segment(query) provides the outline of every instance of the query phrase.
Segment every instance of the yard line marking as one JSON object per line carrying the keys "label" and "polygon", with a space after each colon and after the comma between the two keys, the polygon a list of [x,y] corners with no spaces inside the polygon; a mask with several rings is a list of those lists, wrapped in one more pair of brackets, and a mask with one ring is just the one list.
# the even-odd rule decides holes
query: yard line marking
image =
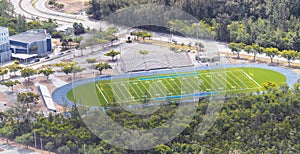
{"label": "yard line marking", "polygon": [[211,89],[211,87],[208,87],[210,85],[210,81],[209,83],[208,80],[207,81],[205,77],[200,75],[200,78],[205,81],[208,85],[207,87],[206,84],[204,84],[204,85],[206,89],[204,91],[208,89]]}
{"label": "yard line marking", "polygon": [[107,100],[102,91],[96,82],[96,86],[100,92],[107,104],[109,104],[108,100]]}
{"label": "yard line marking", "polygon": [[[129,101],[133,101],[127,98],[133,97],[132,96],[129,91],[129,97],[125,95],[127,94],[124,94],[122,88],[121,90],[120,86],[117,86],[120,84],[117,84],[112,87],[116,87],[111,89],[117,90],[115,89],[117,88],[120,94],[121,92],[122,97],[123,96],[122,98],[121,96],[120,102],[122,100]],[[114,94],[120,96],[118,94],[117,92],[115,92],[116,94]],[[116,84],[114,83],[113,83],[111,84]],[[120,97],[117,97],[119,98],[120,98]]]}
{"label": "yard line marking", "polygon": [[236,85],[237,86],[242,89],[241,85],[242,87],[242,85],[237,83],[235,79],[234,79],[230,76],[231,74],[234,78],[235,76],[232,72],[228,72],[230,73],[230,75],[228,74],[229,79],[233,81]]}
{"label": "yard line marking", "polygon": [[[219,78],[220,76],[226,83],[226,90],[231,88],[235,88],[237,86],[232,85],[231,82],[230,83],[227,79],[228,76],[231,81],[232,79],[227,73],[224,75],[219,74]],[[227,84],[229,84],[230,88],[227,87]],[[225,77],[224,78],[224,76],[225,76]],[[233,81],[234,83],[234,80]]]}
{"label": "yard line marking", "polygon": [[[194,93],[195,89],[196,90],[198,89],[194,87],[193,86],[189,81],[190,80],[187,80],[186,78],[184,79],[180,82],[185,82],[192,88],[188,88],[185,90],[189,90],[190,93]],[[191,92],[191,90],[192,90],[192,91]]]}
{"label": "yard line marking", "polygon": [[[243,86],[245,86],[244,89],[249,89],[250,88],[252,88],[247,86],[247,84],[245,84],[246,82],[245,78],[244,78],[244,83],[243,82],[240,82],[240,84],[238,84],[240,86],[241,89],[243,88]],[[237,78],[237,81],[240,81],[240,79],[239,78],[240,76],[236,77],[236,75],[231,72],[231,75],[233,75],[234,77]],[[242,75],[241,78],[243,78]],[[242,80],[242,79],[241,79]],[[241,87],[242,86],[242,87]]]}
{"label": "yard line marking", "polygon": [[157,89],[159,89],[161,93],[162,91],[161,95],[164,95],[164,91],[162,89],[159,85],[156,84],[159,83],[163,86],[163,87],[167,89],[165,86],[166,85],[161,84],[163,83],[161,82],[157,81],[159,82],[154,82],[156,88],[157,85]]}
{"label": "yard line marking", "polygon": [[[138,99],[140,99],[140,97],[136,91],[135,88],[134,89],[130,83],[129,84],[129,89],[130,87],[135,94]],[[134,99],[134,98],[133,97],[133,99]]]}
{"label": "yard line marking", "polygon": [[[134,84],[136,88],[137,86],[138,89],[137,90],[142,94],[144,93],[141,89],[139,85],[138,84]],[[136,90],[137,89],[133,87],[133,85],[130,85],[136,93],[137,93]],[[137,95],[137,97],[141,98],[140,97],[140,96]],[[136,82],[135,81],[135,83],[136,83]]]}
{"label": "yard line marking", "polygon": [[[217,80],[221,82],[221,84],[225,87],[222,87],[218,84],[217,84],[218,88],[217,86],[218,90],[220,88],[225,88],[225,90],[227,86],[222,82],[224,81],[220,81],[222,80],[218,78],[220,77],[215,77]],[[216,83],[218,82],[214,82]],[[223,79],[224,79],[224,78],[223,77]],[[226,82],[226,79],[225,80]]]}
{"label": "yard line marking", "polygon": [[148,92],[150,94],[151,98],[155,98],[151,93],[151,91],[150,93],[148,88],[147,90],[147,88],[142,81],[140,81],[144,88],[145,88],[146,92]]}
{"label": "yard line marking", "polygon": [[172,88],[167,90],[169,90],[169,94],[172,89],[174,93],[175,91],[176,93],[176,88],[175,90],[174,85],[173,85],[169,82],[170,81],[166,79],[162,81],[166,81],[164,82],[168,85],[165,87],[169,87]]}
{"label": "yard line marking", "polygon": [[257,85],[258,85],[259,88],[262,88],[260,84],[259,84],[250,76],[243,70],[241,70],[242,72],[243,73],[252,81]]}

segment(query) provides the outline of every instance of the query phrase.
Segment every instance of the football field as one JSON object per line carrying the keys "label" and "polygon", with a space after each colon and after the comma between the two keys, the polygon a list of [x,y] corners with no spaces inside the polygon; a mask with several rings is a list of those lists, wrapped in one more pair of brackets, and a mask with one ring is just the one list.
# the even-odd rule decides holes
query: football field
{"label": "football field", "polygon": [[174,100],[191,99],[219,94],[222,95],[232,93],[250,92],[263,91],[263,84],[267,81],[271,81],[278,85],[286,82],[286,77],[280,73],[275,71],[259,68],[226,68],[228,69],[208,70],[171,74],[163,74],[147,76],[143,76],[128,78],[122,78],[107,80],[101,80],[96,82],[78,86],[69,91],[67,95],[68,99],[72,101],[77,101],[86,105],[97,106],[101,104],[101,106],[108,106],[111,104],[118,104],[122,103],[127,105],[154,102],[165,102],[168,100]]}
{"label": "football field", "polygon": [[232,69],[227,69],[212,71],[203,71],[190,73],[170,74],[150,76],[144,77],[132,78],[124,80],[120,80],[100,81],[96,86],[99,92],[101,100],[108,104],[111,102],[120,102],[124,103],[135,102],[141,102],[154,100],[158,101],[159,100],[163,101],[169,99],[179,99],[189,97],[205,96],[210,95],[215,95],[219,93],[232,93],[244,91],[256,91],[262,89],[262,85],[257,82],[254,78],[254,74],[252,74],[250,69],[245,70],[241,68],[236,68]]}

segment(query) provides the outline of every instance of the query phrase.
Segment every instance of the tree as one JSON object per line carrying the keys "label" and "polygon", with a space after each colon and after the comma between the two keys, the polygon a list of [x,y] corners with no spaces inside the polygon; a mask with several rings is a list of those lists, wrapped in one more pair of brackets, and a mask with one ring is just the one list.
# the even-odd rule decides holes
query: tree
{"label": "tree", "polygon": [[66,146],[60,146],[57,150],[58,153],[61,154],[70,154],[71,151],[69,147],[65,145]]}
{"label": "tree", "polygon": [[21,69],[23,68],[19,65],[19,61],[15,60],[14,63],[6,67],[9,69],[9,72],[14,72],[14,76],[16,76],[16,71],[20,70]]}
{"label": "tree", "polygon": [[73,25],[74,33],[76,35],[84,34],[85,33],[85,29],[82,24],[83,23],[79,23],[79,25],[76,21]]}
{"label": "tree", "polygon": [[240,58],[240,57],[239,53],[244,49],[245,45],[244,43],[239,43],[231,42],[229,45],[229,47],[233,53],[235,52],[238,54],[238,58]]}
{"label": "tree", "polygon": [[37,72],[37,71],[32,68],[23,68],[21,71],[21,76],[26,79],[27,77],[27,81],[29,85],[30,77],[31,76],[32,76],[38,73]]}
{"label": "tree", "polygon": [[166,145],[162,144],[163,145],[158,145],[160,146],[155,147],[155,151],[158,153],[165,154],[173,152],[172,151],[170,147]]}
{"label": "tree", "polygon": [[54,144],[52,142],[48,142],[45,146],[45,147],[49,152],[50,154],[50,151],[54,148]]}
{"label": "tree", "polygon": [[258,44],[254,43],[252,45],[248,45],[244,47],[244,51],[248,53],[252,53],[253,55],[253,59],[255,62],[257,54],[261,54],[262,52],[263,51],[259,48],[261,48]]}
{"label": "tree", "polygon": [[273,63],[273,58],[277,55],[279,54],[279,50],[277,48],[269,47],[264,49],[264,54],[265,52],[266,56],[270,57],[271,63]]}
{"label": "tree", "polygon": [[8,73],[8,69],[1,67],[0,68],[0,75],[2,79],[3,82],[4,79],[4,75]]}
{"label": "tree", "polygon": [[38,101],[40,96],[39,94],[36,94],[32,92],[25,92],[23,93],[19,93],[17,96],[17,101],[19,101],[21,103],[26,103],[27,105],[28,107],[29,105],[29,103],[34,103]]}
{"label": "tree", "polygon": [[13,87],[18,84],[19,84],[21,83],[17,80],[13,81],[10,80],[6,82],[1,83],[7,87],[11,87],[12,92],[13,91]]}
{"label": "tree", "polygon": [[115,59],[113,58],[121,53],[119,52],[117,52],[114,50],[109,51],[111,52],[105,53],[105,56],[109,56],[112,57],[112,61]]}
{"label": "tree", "polygon": [[27,150],[29,145],[32,141],[33,143],[33,135],[31,133],[27,133],[20,136],[18,136],[15,138],[15,142],[22,144],[25,144],[27,146]]}
{"label": "tree", "polygon": [[54,73],[56,71],[53,71],[51,67],[48,67],[43,69],[38,72],[39,74],[43,74],[47,79],[48,80],[50,75]]}
{"label": "tree", "polygon": [[6,125],[0,129],[0,135],[1,137],[5,137],[6,139],[6,143],[8,143],[8,139],[13,136],[14,131],[13,127],[9,125]]}
{"label": "tree", "polygon": [[131,33],[130,34],[137,37],[137,41],[139,38],[139,37],[143,37],[142,38],[145,42],[145,38],[148,37],[149,39],[154,35],[152,33],[145,31],[144,31],[138,30],[140,31],[136,31]]}
{"label": "tree", "polygon": [[111,69],[112,67],[107,63],[101,63],[94,65],[94,69],[99,71],[100,73],[100,75],[102,75],[102,71],[106,69]]}
{"label": "tree", "polygon": [[57,67],[61,67],[62,71],[67,75],[70,73],[73,73],[73,77],[75,80],[75,74],[83,71],[84,69],[85,71],[85,68],[81,68],[79,65],[78,66],[76,62],[66,63],[62,63],[64,62],[56,64]]}
{"label": "tree", "polygon": [[298,58],[298,54],[297,51],[293,50],[282,50],[284,51],[280,52],[280,55],[288,60],[288,64],[290,67],[291,60],[296,60],[294,59]]}

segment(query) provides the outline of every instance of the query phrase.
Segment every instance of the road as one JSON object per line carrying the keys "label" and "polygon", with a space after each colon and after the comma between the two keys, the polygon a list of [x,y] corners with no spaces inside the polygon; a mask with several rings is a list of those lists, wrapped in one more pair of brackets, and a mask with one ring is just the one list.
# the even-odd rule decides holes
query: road
{"label": "road", "polygon": [[100,24],[106,25],[106,23],[105,22],[99,23],[99,21],[94,21],[89,19],[87,16],[83,15],[76,15],[53,11],[49,9],[44,4],[48,1],[46,0],[38,0],[34,1],[30,0],[11,0],[12,4],[14,5],[15,11],[16,14],[20,14],[25,16],[26,18],[30,19],[38,17],[39,19],[44,20],[51,19],[55,19],[58,24],[62,26],[66,26],[70,27],[72,26],[74,22],[83,23],[84,26],[87,27],[93,28]]}
{"label": "road", "polygon": [[[57,12],[49,9],[45,6],[47,0],[11,0],[12,4],[14,5],[15,11],[17,14],[21,14],[28,18],[32,19],[32,17],[38,17],[41,19],[46,20],[50,18],[52,19],[56,19],[57,23],[62,26],[68,26],[72,27],[73,22],[81,22],[86,27],[98,29],[100,28],[104,29],[112,26],[116,27],[120,30],[119,31],[118,35],[125,34],[129,35],[128,34],[135,29],[123,26],[118,26],[108,23],[104,21],[95,21],[88,18],[87,16],[83,15],[77,15],[69,14],[61,12]],[[179,43],[183,43],[187,44],[190,43],[194,44],[198,40],[187,38],[174,36],[173,38],[170,34],[154,33],[153,39],[157,40],[168,41],[168,42],[172,39],[176,40]],[[216,42],[212,42],[214,47],[216,47],[219,51],[223,51],[230,52],[230,50],[227,45],[227,44]],[[296,59],[295,63],[300,63],[300,61]],[[285,59],[281,58],[278,59],[281,60],[285,61]],[[266,57],[266,54],[261,56]],[[248,54],[243,52],[242,54]]]}

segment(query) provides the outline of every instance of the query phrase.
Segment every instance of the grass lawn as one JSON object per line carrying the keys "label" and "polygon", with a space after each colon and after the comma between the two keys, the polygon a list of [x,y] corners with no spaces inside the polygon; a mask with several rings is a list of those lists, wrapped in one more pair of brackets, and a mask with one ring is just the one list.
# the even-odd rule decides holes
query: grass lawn
{"label": "grass lawn", "polygon": [[79,86],[68,92],[67,97],[72,101],[76,100],[77,102],[93,106],[97,106],[101,104],[101,106],[107,106],[113,102],[118,102],[127,103],[128,105],[132,104],[143,103],[151,101],[160,102],[164,102],[169,99],[180,99],[197,96],[202,96],[220,93],[229,93],[252,92],[263,89],[262,85],[267,81],[271,81],[278,84],[286,82],[286,78],[283,74],[270,70],[258,68],[227,68],[229,69],[217,70],[208,70],[196,72],[190,72],[175,74],[166,74],[150,76],[139,77],[127,79],[107,80],[100,81],[96,83],[91,83]]}

